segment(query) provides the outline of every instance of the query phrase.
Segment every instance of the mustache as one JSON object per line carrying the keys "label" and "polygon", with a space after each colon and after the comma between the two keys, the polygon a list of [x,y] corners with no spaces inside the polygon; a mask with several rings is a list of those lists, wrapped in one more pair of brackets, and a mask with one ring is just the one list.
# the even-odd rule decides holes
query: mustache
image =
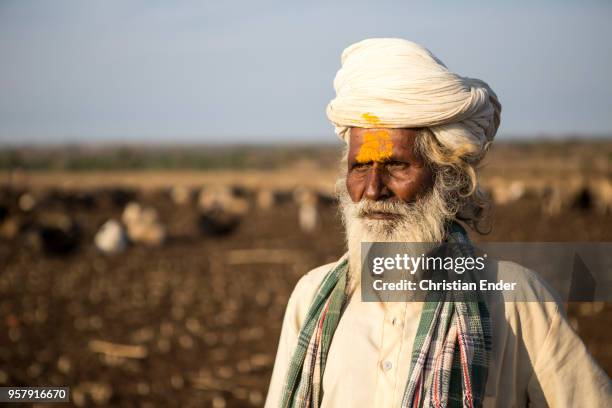
{"label": "mustache", "polygon": [[358,217],[363,218],[374,213],[385,213],[397,216],[399,217],[406,216],[409,211],[414,207],[414,203],[401,201],[396,199],[392,199],[380,201],[376,201],[365,199],[356,203],[356,212]]}

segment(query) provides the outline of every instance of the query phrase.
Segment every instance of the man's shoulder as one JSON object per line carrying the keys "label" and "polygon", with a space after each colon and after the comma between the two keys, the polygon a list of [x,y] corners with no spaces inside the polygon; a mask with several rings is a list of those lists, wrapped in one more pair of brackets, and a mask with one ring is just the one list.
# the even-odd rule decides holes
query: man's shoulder
{"label": "man's shoulder", "polygon": [[505,301],[533,302],[559,304],[561,303],[561,299],[557,291],[537,272],[515,262],[503,260],[498,260],[496,269],[497,275],[496,277],[498,281],[503,281],[512,283],[516,283],[516,290],[505,292],[506,297]]}
{"label": "man's shoulder", "polygon": [[301,277],[295,286],[289,300],[287,307],[287,313],[293,321],[297,328],[299,328],[314,298],[321,283],[328,272],[345,257],[339,259],[340,260],[319,266],[311,270]]}
{"label": "man's shoulder", "polygon": [[318,287],[328,272],[336,265],[338,261],[335,261],[330,263],[319,266],[309,271],[299,279],[301,280],[297,283],[309,287],[313,286]]}
{"label": "man's shoulder", "polygon": [[505,321],[512,326],[514,331],[522,333],[524,342],[530,340],[531,348],[535,349],[546,337],[553,322],[566,318],[559,295],[544,279],[540,274],[533,270],[520,264],[509,261],[496,261],[496,275],[489,276],[490,280],[515,284],[511,290],[484,292],[490,303],[492,317],[499,322]]}
{"label": "man's shoulder", "polygon": [[308,298],[312,298],[326,275],[339,261],[335,261],[330,263],[322,265],[310,270],[299,279],[292,293],[291,297]]}

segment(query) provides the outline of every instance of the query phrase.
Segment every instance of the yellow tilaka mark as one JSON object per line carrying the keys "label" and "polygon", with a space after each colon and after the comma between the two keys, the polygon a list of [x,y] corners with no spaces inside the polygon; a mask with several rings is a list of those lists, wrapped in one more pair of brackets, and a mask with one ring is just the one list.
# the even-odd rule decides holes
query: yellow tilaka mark
{"label": "yellow tilaka mark", "polygon": [[392,156],[393,144],[387,130],[378,130],[376,131],[369,131],[365,132],[363,137],[364,139],[362,144],[356,157],[356,161],[359,163],[380,162],[387,160]]}
{"label": "yellow tilaka mark", "polygon": [[380,120],[379,117],[368,112],[362,114],[362,118],[368,122],[369,124],[376,125],[380,124]]}

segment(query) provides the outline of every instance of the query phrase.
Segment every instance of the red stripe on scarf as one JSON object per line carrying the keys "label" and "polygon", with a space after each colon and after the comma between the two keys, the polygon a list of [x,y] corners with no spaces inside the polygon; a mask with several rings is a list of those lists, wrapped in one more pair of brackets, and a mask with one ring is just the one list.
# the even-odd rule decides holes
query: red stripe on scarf
{"label": "red stripe on scarf", "polygon": [[459,348],[461,355],[461,364],[463,373],[463,377],[465,381],[465,397],[467,401],[469,407],[473,408],[473,401],[471,385],[468,363],[465,348],[465,336],[462,329],[462,325],[458,323],[458,334]]}
{"label": "red stripe on scarf", "polygon": [[420,376],[418,381],[416,385],[415,395],[413,401],[413,407],[419,407],[420,403],[421,395],[421,386],[422,376]]}
{"label": "red stripe on scarf", "polygon": [[319,343],[320,337],[322,333],[322,329],[325,318],[329,308],[329,305],[330,301],[328,300],[325,305],[323,310],[321,316],[317,330],[317,343]]}
{"label": "red stripe on scarf", "polygon": [[441,402],[439,397],[441,393],[440,386],[439,378],[439,374],[441,370],[439,361],[444,354],[445,350],[445,344],[443,344],[441,351],[436,358],[433,365],[434,369],[434,375],[433,382],[432,386],[434,390],[433,395],[434,393],[434,403],[437,408],[441,407]]}

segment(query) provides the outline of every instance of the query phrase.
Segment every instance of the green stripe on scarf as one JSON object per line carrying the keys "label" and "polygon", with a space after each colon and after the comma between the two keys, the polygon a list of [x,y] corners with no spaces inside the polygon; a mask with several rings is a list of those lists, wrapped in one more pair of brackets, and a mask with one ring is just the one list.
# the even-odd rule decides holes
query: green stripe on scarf
{"label": "green stripe on scarf", "polygon": [[320,385],[331,340],[341,316],[341,312],[346,298],[345,291],[348,267],[345,259],[325,276],[309,309],[299,335],[298,342],[289,366],[281,404],[282,407],[310,406],[318,406],[322,396],[322,391],[314,391],[318,396],[316,403],[312,405],[310,401],[305,401],[303,395],[297,395],[301,389],[303,393],[312,394],[313,370],[305,371],[303,367],[309,368],[312,363],[311,358],[308,354],[313,334],[319,323],[322,312],[327,305],[328,309],[326,316],[330,319],[325,319],[319,350],[324,351],[324,355],[321,360],[324,365],[320,371],[320,378],[316,380]]}

